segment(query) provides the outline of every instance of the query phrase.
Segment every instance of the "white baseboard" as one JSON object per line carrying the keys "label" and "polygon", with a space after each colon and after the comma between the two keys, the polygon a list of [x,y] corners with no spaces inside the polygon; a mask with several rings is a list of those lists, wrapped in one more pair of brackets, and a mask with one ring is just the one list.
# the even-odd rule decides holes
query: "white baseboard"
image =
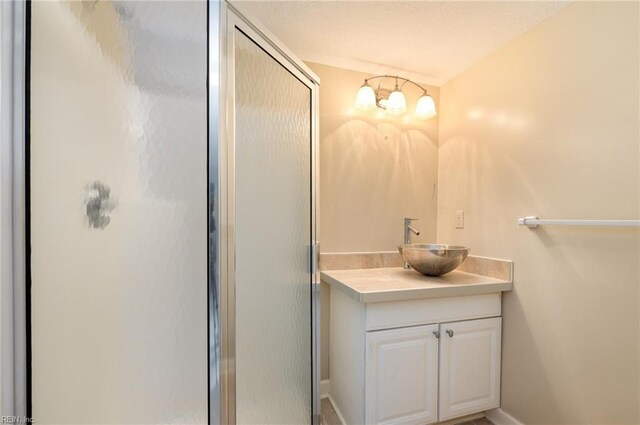
{"label": "white baseboard", "polygon": [[332,399],[330,394],[329,393],[328,399],[332,406],[342,425],[345,425],[346,423],[340,411],[337,407],[335,403]]}
{"label": "white baseboard", "polygon": [[328,380],[322,380],[320,384],[320,389],[321,399],[324,399],[329,397],[330,387],[330,381]]}
{"label": "white baseboard", "polygon": [[485,412],[485,416],[495,425],[524,425],[523,423],[500,408],[496,408]]}

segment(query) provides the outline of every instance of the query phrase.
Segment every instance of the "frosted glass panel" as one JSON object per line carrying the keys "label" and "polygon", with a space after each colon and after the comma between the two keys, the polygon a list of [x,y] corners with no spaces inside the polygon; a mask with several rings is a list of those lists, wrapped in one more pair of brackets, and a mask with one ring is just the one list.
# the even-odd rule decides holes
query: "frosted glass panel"
{"label": "frosted glass panel", "polygon": [[206,94],[207,38],[206,2],[145,2],[100,0],[83,2],[31,2],[31,165],[31,287],[33,416],[37,424],[206,424],[207,418],[207,102]]}
{"label": "frosted glass panel", "polygon": [[301,82],[245,35],[236,29],[235,65],[236,155],[236,371],[237,377],[236,412],[238,424],[305,424],[311,421],[311,277],[307,270],[308,247],[311,236],[310,173],[311,153],[310,146],[311,90]]}

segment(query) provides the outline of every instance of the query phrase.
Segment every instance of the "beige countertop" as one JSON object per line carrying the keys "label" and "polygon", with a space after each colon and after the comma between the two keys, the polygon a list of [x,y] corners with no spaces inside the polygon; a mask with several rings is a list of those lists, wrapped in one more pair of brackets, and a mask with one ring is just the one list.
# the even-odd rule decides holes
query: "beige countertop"
{"label": "beige countertop", "polygon": [[511,272],[508,280],[457,270],[438,277],[425,276],[413,270],[400,267],[391,267],[387,268],[372,268],[337,270],[326,270],[321,272],[321,280],[349,295],[359,302],[366,303],[404,301],[419,299],[477,295],[513,290],[513,285]]}

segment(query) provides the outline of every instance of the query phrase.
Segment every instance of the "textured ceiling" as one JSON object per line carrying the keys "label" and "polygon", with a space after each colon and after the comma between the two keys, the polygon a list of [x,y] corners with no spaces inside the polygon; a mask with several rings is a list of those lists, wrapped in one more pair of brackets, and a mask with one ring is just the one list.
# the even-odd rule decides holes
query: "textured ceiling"
{"label": "textured ceiling", "polygon": [[240,9],[255,17],[303,60],[356,70],[373,74],[400,71],[404,75],[424,83],[440,86],[521,34],[557,12],[567,5],[567,1],[477,1],[473,2],[439,1],[248,1],[233,1]]}

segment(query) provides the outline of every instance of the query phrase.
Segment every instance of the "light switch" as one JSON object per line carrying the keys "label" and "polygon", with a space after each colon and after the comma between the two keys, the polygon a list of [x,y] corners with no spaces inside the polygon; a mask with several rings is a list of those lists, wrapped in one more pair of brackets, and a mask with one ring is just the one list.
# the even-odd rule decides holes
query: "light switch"
{"label": "light switch", "polygon": [[455,212],[455,228],[459,229],[463,229],[464,227],[464,212],[463,210],[459,210]]}

